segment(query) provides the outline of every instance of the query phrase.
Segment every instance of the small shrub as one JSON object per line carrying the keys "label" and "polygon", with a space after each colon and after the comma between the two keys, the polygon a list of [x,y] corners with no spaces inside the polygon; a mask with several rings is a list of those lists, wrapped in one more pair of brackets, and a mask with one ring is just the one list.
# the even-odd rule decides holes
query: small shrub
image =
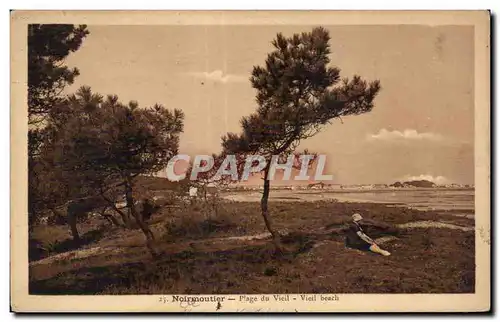
{"label": "small shrub", "polygon": [[45,252],[51,254],[49,253],[54,253],[57,249],[57,247],[60,242],[61,241],[55,240],[51,240],[53,241],[47,241],[43,243],[41,247]]}
{"label": "small shrub", "polygon": [[58,215],[51,215],[53,216],[49,216],[48,221],[47,223],[50,225],[59,225],[59,226],[63,225],[67,225],[67,218],[66,216]]}
{"label": "small shrub", "polygon": [[264,271],[264,275],[267,276],[272,276],[277,275],[278,271],[276,268],[277,267],[266,267]]}
{"label": "small shrub", "polygon": [[467,272],[463,272],[460,277],[460,283],[463,287],[460,289],[469,290],[473,292],[475,287],[475,272],[473,271],[465,271]]}
{"label": "small shrub", "polygon": [[475,250],[475,238],[474,234],[467,234],[463,240],[458,243],[463,247],[468,250]]}
{"label": "small shrub", "polygon": [[429,235],[425,234],[422,238],[422,244],[424,249],[427,250],[428,250],[434,247],[435,245],[431,238],[430,239]]}

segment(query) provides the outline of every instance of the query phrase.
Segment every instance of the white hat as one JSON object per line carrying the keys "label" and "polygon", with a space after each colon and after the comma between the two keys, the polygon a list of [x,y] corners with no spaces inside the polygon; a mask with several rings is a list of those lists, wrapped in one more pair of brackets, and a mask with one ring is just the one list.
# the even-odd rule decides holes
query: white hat
{"label": "white hat", "polygon": [[354,221],[356,222],[361,220],[363,219],[361,215],[358,213],[356,213],[352,215],[353,222]]}

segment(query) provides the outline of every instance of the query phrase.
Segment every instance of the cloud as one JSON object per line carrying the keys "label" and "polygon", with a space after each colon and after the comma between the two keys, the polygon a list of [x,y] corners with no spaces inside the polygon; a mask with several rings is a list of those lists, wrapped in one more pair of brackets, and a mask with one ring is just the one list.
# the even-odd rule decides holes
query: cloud
{"label": "cloud", "polygon": [[425,132],[419,133],[415,130],[411,129],[407,129],[402,132],[400,131],[389,131],[383,128],[376,134],[369,134],[367,138],[370,140],[383,140],[387,141],[398,140],[425,140],[440,141],[444,138],[439,134],[429,132]]}
{"label": "cloud", "polygon": [[431,175],[427,174],[421,174],[417,176],[412,176],[408,175],[401,179],[401,181],[406,181],[423,180],[427,180],[435,183],[436,184],[445,184],[449,183],[449,180],[443,176],[437,176],[435,177]]}
{"label": "cloud", "polygon": [[223,83],[245,82],[249,80],[249,77],[233,74],[224,74],[223,71],[219,70],[215,70],[211,72],[193,72],[188,74],[199,79],[216,82]]}

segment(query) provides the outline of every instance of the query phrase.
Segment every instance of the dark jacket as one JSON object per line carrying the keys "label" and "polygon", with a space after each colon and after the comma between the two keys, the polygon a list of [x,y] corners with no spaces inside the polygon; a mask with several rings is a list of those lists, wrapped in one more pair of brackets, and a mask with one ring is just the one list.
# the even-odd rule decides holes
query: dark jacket
{"label": "dark jacket", "polygon": [[360,248],[369,247],[371,244],[361,238],[358,234],[358,232],[360,232],[364,234],[362,227],[359,223],[354,222],[350,222],[349,225],[346,235],[346,246],[351,247]]}

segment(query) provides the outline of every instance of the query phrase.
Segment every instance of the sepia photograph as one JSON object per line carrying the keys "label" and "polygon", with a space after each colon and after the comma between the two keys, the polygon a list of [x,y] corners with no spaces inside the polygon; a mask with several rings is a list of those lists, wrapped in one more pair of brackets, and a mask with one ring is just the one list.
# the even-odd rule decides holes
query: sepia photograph
{"label": "sepia photograph", "polygon": [[134,312],[312,312],[489,311],[490,305],[490,17],[489,11],[308,12],[208,11],[158,12],[136,11],[11,11],[11,203],[11,308],[16,312],[111,311]]}

